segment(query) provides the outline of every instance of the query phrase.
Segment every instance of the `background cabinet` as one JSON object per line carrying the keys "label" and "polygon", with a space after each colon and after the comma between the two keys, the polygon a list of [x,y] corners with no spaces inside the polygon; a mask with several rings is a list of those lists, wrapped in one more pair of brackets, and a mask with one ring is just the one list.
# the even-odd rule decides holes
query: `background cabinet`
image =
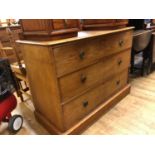
{"label": "background cabinet", "polygon": [[128,23],[128,19],[83,19],[81,20],[82,22],[82,29],[87,30],[94,30],[101,29],[99,30],[112,29],[121,28],[126,27],[126,26]]}
{"label": "background cabinet", "polygon": [[23,39],[28,40],[52,40],[65,38],[77,36],[77,33],[79,29],[79,20],[75,19],[21,19],[20,22],[23,32],[22,35]]}

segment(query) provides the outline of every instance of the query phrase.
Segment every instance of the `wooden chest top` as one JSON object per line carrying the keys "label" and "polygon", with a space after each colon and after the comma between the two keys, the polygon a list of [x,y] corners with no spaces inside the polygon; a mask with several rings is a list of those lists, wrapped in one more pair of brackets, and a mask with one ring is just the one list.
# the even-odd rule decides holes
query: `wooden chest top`
{"label": "wooden chest top", "polygon": [[77,40],[80,40],[88,38],[92,38],[102,36],[108,35],[112,34],[126,31],[134,29],[134,27],[128,27],[124,28],[115,30],[110,30],[94,31],[84,31],[78,32],[78,36],[76,37],[75,37],[64,39],[52,41],[35,41],[21,40],[17,40],[18,43],[25,44],[39,45],[42,46],[53,46],[60,45],[65,43],[69,43]]}

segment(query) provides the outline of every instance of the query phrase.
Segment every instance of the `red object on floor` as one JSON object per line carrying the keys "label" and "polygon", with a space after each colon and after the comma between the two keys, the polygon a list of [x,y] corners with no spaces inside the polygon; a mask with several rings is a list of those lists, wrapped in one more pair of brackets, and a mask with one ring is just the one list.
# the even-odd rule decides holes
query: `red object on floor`
{"label": "red object on floor", "polygon": [[17,105],[17,101],[14,95],[12,94],[10,95],[4,99],[5,100],[0,101],[0,123],[4,120],[9,120],[11,116],[11,112],[15,109]]}

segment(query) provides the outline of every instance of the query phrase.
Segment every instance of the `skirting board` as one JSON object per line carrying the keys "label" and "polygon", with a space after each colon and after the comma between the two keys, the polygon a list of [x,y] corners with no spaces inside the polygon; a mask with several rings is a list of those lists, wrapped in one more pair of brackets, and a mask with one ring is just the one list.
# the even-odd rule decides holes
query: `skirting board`
{"label": "skirting board", "polygon": [[70,135],[74,135],[79,134],[89,127],[98,119],[109,110],[115,105],[122,99],[127,95],[130,93],[130,84],[129,84],[126,86],[117,93],[112,97],[110,99],[103,103],[99,106],[93,111],[90,113],[84,118],[79,122],[71,128],[66,131],[67,132],[62,132],[60,131],[54,126],[49,122],[39,113],[35,111],[35,115],[37,120],[52,134]]}

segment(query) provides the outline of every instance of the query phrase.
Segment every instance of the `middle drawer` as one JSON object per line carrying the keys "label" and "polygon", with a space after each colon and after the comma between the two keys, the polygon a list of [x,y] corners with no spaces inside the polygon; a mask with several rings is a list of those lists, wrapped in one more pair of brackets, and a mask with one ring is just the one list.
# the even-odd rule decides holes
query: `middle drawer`
{"label": "middle drawer", "polygon": [[129,67],[130,61],[130,50],[128,50],[117,54],[116,54],[100,61],[97,63],[81,70],[65,76],[58,79],[59,83],[59,84],[62,102],[70,98],[78,95],[83,92],[100,84],[107,80],[111,77],[115,75],[121,71]]}

